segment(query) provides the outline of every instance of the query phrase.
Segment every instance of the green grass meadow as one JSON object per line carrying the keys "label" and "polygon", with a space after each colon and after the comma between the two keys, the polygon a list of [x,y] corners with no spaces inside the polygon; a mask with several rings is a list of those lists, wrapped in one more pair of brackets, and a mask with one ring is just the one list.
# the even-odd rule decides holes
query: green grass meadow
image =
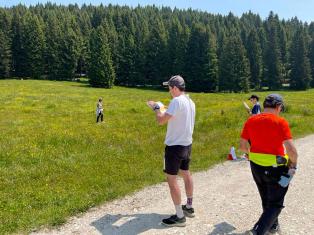
{"label": "green grass meadow", "polygon": [[[149,185],[164,181],[163,166],[164,137],[166,132],[166,126],[158,126],[153,113],[146,105],[147,100],[159,100],[168,105],[171,98],[167,90],[162,91],[117,87],[110,89],[102,89],[92,88],[83,83],[27,80],[0,80],[0,233],[26,233],[42,226],[50,226],[62,224],[69,216],[82,212],[95,205],[120,197]],[[238,146],[239,137],[242,126],[248,116],[242,104],[250,94],[216,94],[190,93],[191,98],[195,101],[197,114],[192,155],[192,172],[204,170],[218,162],[224,161],[231,146]],[[300,137],[314,132],[314,90],[303,92],[281,92],[287,104],[287,111],[284,115],[290,123],[294,137]],[[104,102],[105,122],[101,124],[96,124],[95,108],[98,97],[103,97]],[[263,99],[269,92],[258,93]]]}

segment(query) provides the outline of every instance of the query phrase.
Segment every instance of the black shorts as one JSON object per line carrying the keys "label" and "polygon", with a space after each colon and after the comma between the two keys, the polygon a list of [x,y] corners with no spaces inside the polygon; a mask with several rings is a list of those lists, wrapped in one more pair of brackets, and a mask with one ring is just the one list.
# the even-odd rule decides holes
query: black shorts
{"label": "black shorts", "polygon": [[187,146],[175,145],[173,146],[167,146],[165,147],[164,166],[164,172],[171,175],[177,175],[179,171],[179,169],[184,170],[189,170],[189,167],[191,152],[192,145]]}

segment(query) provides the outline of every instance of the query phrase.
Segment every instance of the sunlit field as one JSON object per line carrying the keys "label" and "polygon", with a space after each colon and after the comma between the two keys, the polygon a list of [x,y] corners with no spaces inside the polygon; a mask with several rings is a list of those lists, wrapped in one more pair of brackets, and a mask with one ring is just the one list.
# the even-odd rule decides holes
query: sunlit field
{"label": "sunlit field", "polygon": [[[171,98],[167,90],[154,91],[145,89],[115,87],[109,90],[92,88],[83,83],[25,80],[0,80],[0,233],[28,232],[41,226],[51,226],[61,224],[70,216],[104,202],[120,197],[149,185],[155,184],[165,179],[162,170],[163,164],[164,139],[166,127],[157,125],[154,114],[146,105],[146,101],[151,99],[169,104]],[[197,112],[191,167],[194,172],[206,169],[219,162],[224,161],[231,146],[237,146],[242,125],[248,116],[241,101],[246,101],[250,94],[216,94],[190,93],[191,98],[195,101]],[[281,92],[287,104],[287,111],[284,115],[290,123],[294,137],[300,137],[314,132],[314,90],[303,92]],[[104,123],[96,124],[95,107],[99,97],[103,98],[105,118]],[[258,93],[263,99],[269,92]]]}

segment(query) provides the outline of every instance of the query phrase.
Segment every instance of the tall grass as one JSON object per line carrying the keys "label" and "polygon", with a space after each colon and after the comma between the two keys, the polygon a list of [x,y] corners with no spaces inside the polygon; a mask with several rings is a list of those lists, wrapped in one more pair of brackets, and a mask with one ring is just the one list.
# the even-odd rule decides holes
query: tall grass
{"label": "tall grass", "polygon": [[[61,224],[69,216],[94,206],[164,180],[162,169],[163,145],[166,127],[157,125],[153,112],[149,110],[145,103],[148,100],[160,100],[168,105],[170,97],[167,91],[154,91],[116,87],[110,90],[92,88],[80,83],[25,80],[0,80],[0,233],[27,232],[42,225],[49,226]],[[197,113],[192,156],[192,171],[204,170],[216,163],[224,160],[231,146],[237,146],[240,132],[247,115],[242,105],[242,101],[248,98],[248,94],[211,94],[191,93],[191,97],[196,103]],[[288,112],[284,114],[290,123],[295,138],[314,132],[314,90],[304,92],[280,92],[286,100]],[[104,97],[105,123],[96,124],[95,107],[99,97]],[[257,93],[263,98],[269,93]]]}

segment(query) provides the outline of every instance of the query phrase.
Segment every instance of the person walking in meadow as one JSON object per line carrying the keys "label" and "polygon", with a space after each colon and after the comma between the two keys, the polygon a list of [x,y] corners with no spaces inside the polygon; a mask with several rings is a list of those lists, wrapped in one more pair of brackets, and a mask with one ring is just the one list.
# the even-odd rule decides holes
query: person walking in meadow
{"label": "person walking in meadow", "polygon": [[[249,155],[250,164],[253,177],[258,189],[262,202],[263,213],[252,229],[245,234],[258,235],[263,235],[269,233],[276,233],[279,229],[278,217],[283,207],[284,199],[287,192],[289,183],[296,170],[298,154],[294,145],[288,122],[283,118],[279,116],[280,112],[284,109],[284,105],[282,97],[277,94],[271,94],[266,97],[263,104],[264,108],[264,112],[258,115],[251,116],[245,123],[242,132],[240,142],[240,149]],[[248,140],[251,142],[249,147]]]}
{"label": "person walking in meadow", "polygon": [[253,94],[248,100],[250,100],[253,105],[253,107],[251,111],[250,112],[251,116],[252,115],[260,114],[261,112],[261,108],[259,102],[259,98],[258,96]]}
{"label": "person walking in meadow", "polygon": [[101,122],[103,122],[103,115],[104,117],[103,113],[103,109],[102,98],[99,98],[99,99],[96,106],[96,123],[98,123],[100,119]]}
{"label": "person walking in meadow", "polygon": [[259,102],[259,98],[258,96],[253,94],[248,100],[250,100],[253,105],[253,107],[251,110],[248,105],[244,102],[244,105],[247,110],[247,111],[250,115],[254,115],[262,113],[261,112],[261,108]]}
{"label": "person walking in meadow", "polygon": [[[194,217],[194,210],[192,206],[193,196],[193,180],[189,168],[191,156],[192,142],[192,138],[195,120],[195,104],[185,93],[185,81],[181,76],[177,75],[170,78],[170,80],[163,85],[168,85],[169,91],[173,99],[172,99],[168,108],[165,112],[161,112],[160,102],[148,101],[148,105],[155,111],[158,124],[162,125],[167,123],[167,131],[165,140],[164,171],[166,174],[168,184],[176,212],[176,214],[162,220],[162,224],[166,226],[177,226],[182,227],[186,225],[186,220],[185,216],[190,217]],[[183,177],[187,199],[187,203],[185,205],[181,205],[181,192],[177,180],[177,176],[179,172]]]}

